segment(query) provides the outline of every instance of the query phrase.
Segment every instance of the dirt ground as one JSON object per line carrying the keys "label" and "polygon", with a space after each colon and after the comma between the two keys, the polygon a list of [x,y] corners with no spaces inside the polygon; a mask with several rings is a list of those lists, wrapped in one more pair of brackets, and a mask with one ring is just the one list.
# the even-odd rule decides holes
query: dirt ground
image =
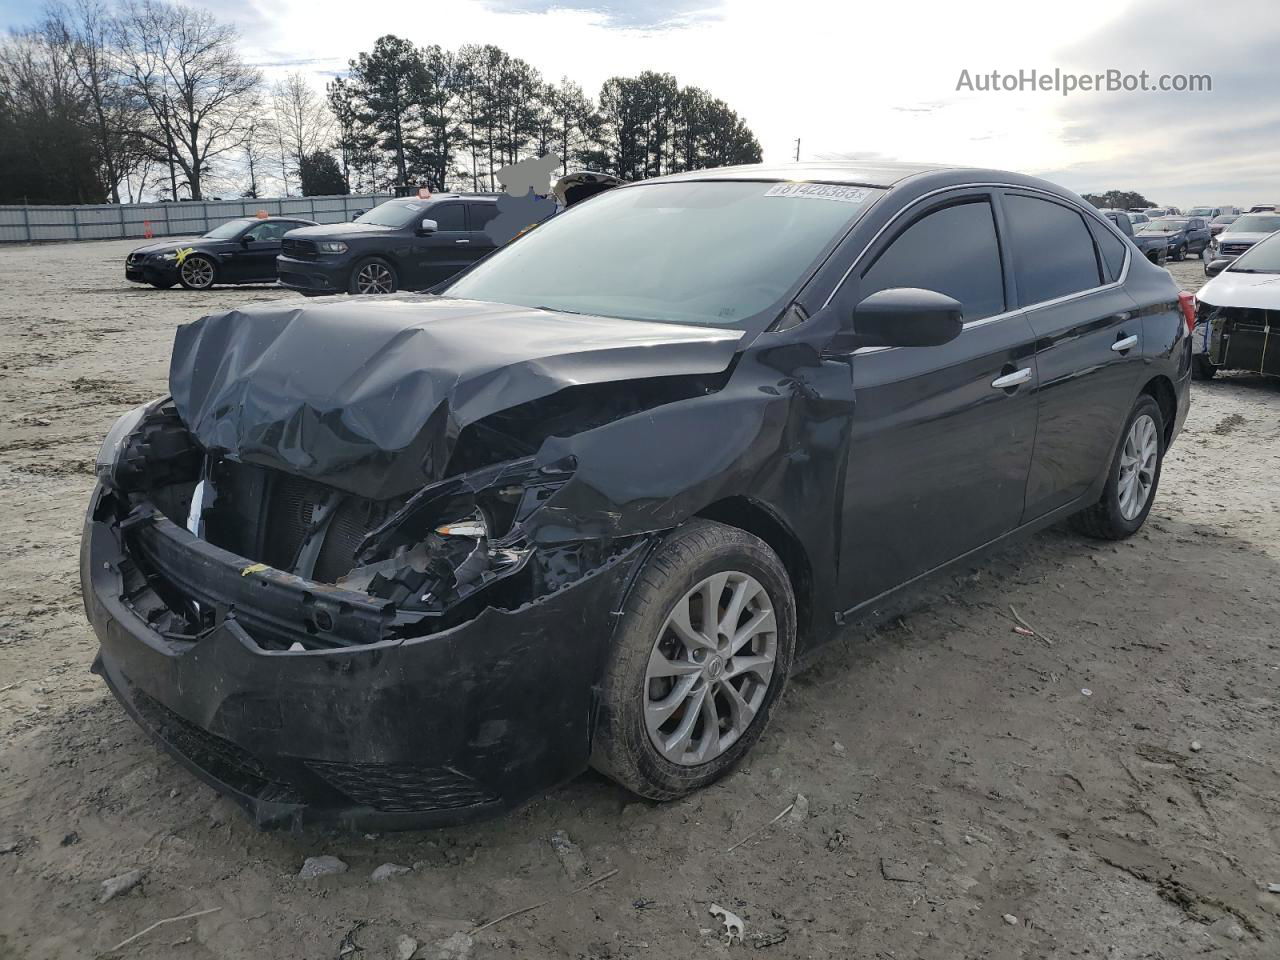
{"label": "dirt ground", "polygon": [[[1115,546],[1054,529],[910,597],[906,614],[877,628],[852,629],[796,678],[774,724],[746,765],[714,788],[670,805],[638,802],[598,776],[586,775],[499,821],[444,831],[375,836],[265,833],[158,751],[87,671],[97,647],[78,598],[77,549],[94,454],[104,432],[120,412],[163,391],[173,326],[219,306],[291,295],[270,288],[159,292],[126,284],[121,266],[131,242],[0,248],[0,958],[95,957],[159,920],[213,910],[159,927],[117,951],[122,957],[371,958],[415,957],[715,958],[754,953],[776,958],[1278,958],[1280,950],[1280,863],[1280,381],[1238,374],[1195,386],[1188,427],[1170,453],[1156,505],[1143,534]],[[350,869],[315,881],[296,878],[307,856],[339,856]],[[746,944],[724,945],[712,903],[742,916]],[[139,869],[142,883],[102,903],[102,881]],[[1189,290],[1203,281],[1198,262],[1173,266]],[[1010,606],[1044,635],[1043,640],[1014,633]],[[413,868],[377,883],[370,873],[386,862]],[[574,845],[559,854],[549,839],[560,830]],[[486,922],[537,903],[540,907],[472,932]]]}

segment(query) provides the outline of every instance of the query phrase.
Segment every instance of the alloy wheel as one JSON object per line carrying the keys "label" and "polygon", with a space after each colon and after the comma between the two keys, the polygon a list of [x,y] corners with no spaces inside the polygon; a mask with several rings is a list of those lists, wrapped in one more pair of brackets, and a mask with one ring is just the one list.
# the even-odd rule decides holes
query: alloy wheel
{"label": "alloy wheel", "polygon": [[213,264],[202,257],[192,257],[185,260],[181,267],[181,275],[185,284],[196,289],[204,289],[212,285],[214,274]]}
{"label": "alloy wheel", "polygon": [[750,726],[767,695],[774,671],[777,649],[777,620],[769,594],[756,578],[738,571],[724,571],[706,578],[693,587],[674,605],[656,639],[646,668],[644,713],[650,741],[666,760],[684,766],[694,766],[708,762],[727,751]]}
{"label": "alloy wheel", "polygon": [[393,292],[394,282],[391,272],[387,267],[380,263],[369,263],[361,267],[357,274],[355,283],[358,293],[365,294],[387,294]]}
{"label": "alloy wheel", "polygon": [[1155,480],[1159,448],[1156,426],[1152,418],[1145,414],[1135,419],[1125,439],[1121,457],[1117,490],[1121,515],[1127,522],[1135,519],[1141,512],[1149,499]]}

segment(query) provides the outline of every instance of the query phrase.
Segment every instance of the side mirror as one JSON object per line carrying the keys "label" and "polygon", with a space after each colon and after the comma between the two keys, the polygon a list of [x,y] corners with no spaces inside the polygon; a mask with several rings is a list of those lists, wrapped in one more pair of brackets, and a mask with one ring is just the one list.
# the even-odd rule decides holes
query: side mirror
{"label": "side mirror", "polygon": [[436,220],[428,218],[424,218],[421,222],[417,231],[418,234],[424,236],[434,233],[438,230],[438,224]]}
{"label": "side mirror", "polygon": [[1213,277],[1218,275],[1229,266],[1232,261],[1224,258],[1220,258],[1209,261],[1204,267],[1206,276]]}
{"label": "side mirror", "polygon": [[241,237],[240,242],[242,246],[247,247],[252,242],[254,238],[247,234]]}
{"label": "side mirror", "polygon": [[872,294],[859,303],[853,313],[850,327],[837,336],[837,340],[851,349],[875,346],[909,347],[942,345],[956,338],[963,328],[963,312],[961,304],[953,298],[934,291],[917,288],[891,288]]}

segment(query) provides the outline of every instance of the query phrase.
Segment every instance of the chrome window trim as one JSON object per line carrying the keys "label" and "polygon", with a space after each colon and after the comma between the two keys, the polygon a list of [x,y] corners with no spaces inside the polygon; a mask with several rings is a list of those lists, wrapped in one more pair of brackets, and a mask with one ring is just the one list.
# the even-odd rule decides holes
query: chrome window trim
{"label": "chrome window trim", "polygon": [[[1011,189],[1041,194],[1058,203],[1069,206],[1085,217],[1091,216],[1124,242],[1128,239],[1106,218],[1090,212],[1063,197],[1042,188],[999,182],[973,182],[939,188],[922,195],[900,210],[878,230],[857,255],[824,302],[823,308],[829,306],[845,283],[880,237],[902,217],[919,204],[941,194],[974,189]],[[1125,242],[1125,259],[1119,276],[1116,280],[1049,300],[1041,301],[963,324],[962,333],[972,328],[1007,319],[1019,314],[1059,304],[1121,286],[1126,281],[1132,259],[1131,243]],[[850,356],[863,355],[904,348],[886,346],[857,348]]]}

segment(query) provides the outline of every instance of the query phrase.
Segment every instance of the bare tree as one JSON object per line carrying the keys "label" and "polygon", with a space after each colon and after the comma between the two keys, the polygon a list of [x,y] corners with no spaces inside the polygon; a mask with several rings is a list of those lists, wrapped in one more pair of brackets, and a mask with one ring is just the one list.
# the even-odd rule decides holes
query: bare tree
{"label": "bare tree", "polygon": [[248,186],[241,195],[247,198],[258,198],[262,196],[262,175],[269,155],[269,149],[276,137],[274,124],[269,117],[250,122],[242,146],[242,153],[244,169],[248,177]]}
{"label": "bare tree", "polygon": [[329,145],[335,134],[335,120],[324,100],[300,72],[293,72],[273,85],[271,92],[272,117],[281,154],[282,172],[286,185],[290,176],[298,176],[304,158]]}
{"label": "bare tree", "polygon": [[237,50],[237,32],[231,27],[220,23],[206,10],[169,4],[159,0],[128,0],[119,17],[116,41],[127,88],[149,112],[152,120],[139,133],[171,167],[171,188],[176,200],[180,168],[193,199],[202,198],[202,184],[216,160],[242,148],[248,133],[261,84],[260,73],[244,63]]}
{"label": "bare tree", "polygon": [[86,110],[81,120],[93,139],[104,181],[110,193],[112,202],[119,203],[121,183],[141,155],[140,144],[136,131],[139,125],[139,111],[121,81],[111,43],[113,17],[101,0],[77,0],[71,8],[60,4],[49,4],[41,30],[49,42],[65,49],[68,61],[85,100]]}

